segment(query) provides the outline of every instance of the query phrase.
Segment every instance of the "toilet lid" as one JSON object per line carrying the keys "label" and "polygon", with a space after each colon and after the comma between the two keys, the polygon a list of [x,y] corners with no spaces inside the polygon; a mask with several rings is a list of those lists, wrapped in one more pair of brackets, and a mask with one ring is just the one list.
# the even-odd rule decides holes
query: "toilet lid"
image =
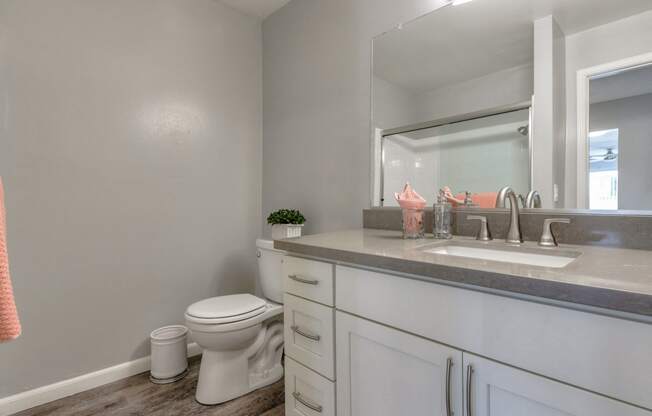
{"label": "toilet lid", "polygon": [[234,295],[229,295],[210,298],[195,303],[189,306],[186,312],[189,316],[202,319],[229,318],[238,318],[247,315],[247,317],[255,316],[254,312],[263,312],[266,305],[266,301],[250,294],[238,294]]}

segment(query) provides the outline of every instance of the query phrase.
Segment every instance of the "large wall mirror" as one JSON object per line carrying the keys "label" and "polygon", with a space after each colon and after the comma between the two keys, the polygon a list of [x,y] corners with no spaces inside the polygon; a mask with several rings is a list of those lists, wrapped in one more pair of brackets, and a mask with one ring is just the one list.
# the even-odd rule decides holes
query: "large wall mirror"
{"label": "large wall mirror", "polygon": [[373,206],[398,206],[393,196],[408,181],[432,204],[439,189],[447,189],[454,205],[494,209],[499,190],[509,185],[519,195],[523,208],[587,209],[614,212],[622,210],[652,211],[652,3],[648,0],[623,0],[617,3],[553,0],[459,0],[450,2],[428,14],[394,28],[373,39],[372,87],[372,151],[374,159]]}

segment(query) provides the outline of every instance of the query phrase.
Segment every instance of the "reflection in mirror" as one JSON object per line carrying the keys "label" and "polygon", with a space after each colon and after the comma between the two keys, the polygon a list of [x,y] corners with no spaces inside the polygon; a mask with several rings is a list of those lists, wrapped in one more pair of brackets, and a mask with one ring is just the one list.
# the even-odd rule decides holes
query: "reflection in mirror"
{"label": "reflection in mirror", "polygon": [[471,199],[470,204],[483,208],[494,208],[498,190],[509,182],[517,194],[522,194],[524,199],[530,188],[529,115],[529,108],[408,132],[388,135],[382,138],[383,169],[382,170],[383,206],[398,206],[392,194],[407,182],[420,191],[429,204],[434,204],[437,190],[449,187],[454,197],[453,204],[463,204],[469,191]]}
{"label": "reflection in mirror", "polygon": [[620,209],[635,210],[652,210],[652,63],[612,73],[602,74],[591,77],[589,83],[589,127],[587,153],[588,163],[588,205],[589,209],[612,210]]}
{"label": "reflection in mirror", "polygon": [[486,13],[493,8],[490,2],[474,2],[452,7],[445,7],[375,38],[373,44],[373,114],[374,127],[381,129],[393,129],[424,122],[476,112],[529,101],[533,93],[533,22],[527,18],[515,19],[496,13]]}
{"label": "reflection in mirror", "polygon": [[373,84],[373,123],[377,133],[377,158],[380,162],[376,205],[395,206],[393,193],[409,181],[432,204],[439,189],[450,187],[453,204],[462,204],[468,192],[467,204],[493,209],[498,190],[508,184],[525,198],[530,189],[530,108],[533,91],[533,22],[527,17],[515,19],[500,13],[487,13],[492,6],[486,2],[442,8],[374,39]]}
{"label": "reflection in mirror", "polygon": [[[652,211],[652,144],[652,0],[621,0],[617,2],[598,2],[590,0],[477,0],[469,2],[447,2],[439,9],[373,38],[372,103],[373,206],[394,205],[391,195],[409,180],[431,203],[440,187],[450,187],[453,198],[463,202],[467,192],[478,196],[470,203],[485,206],[479,195],[494,194],[507,185],[523,196],[521,205],[551,209],[640,210]],[[529,118],[520,113],[518,121],[527,127],[528,138],[514,134],[498,136],[491,129],[507,128],[502,114],[519,106],[521,110],[530,109]]]}

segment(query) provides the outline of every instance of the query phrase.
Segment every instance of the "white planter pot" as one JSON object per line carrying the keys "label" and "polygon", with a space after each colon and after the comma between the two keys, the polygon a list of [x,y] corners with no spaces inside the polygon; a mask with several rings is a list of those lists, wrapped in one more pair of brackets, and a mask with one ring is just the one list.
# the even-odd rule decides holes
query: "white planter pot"
{"label": "white planter pot", "polygon": [[291,238],[301,237],[302,230],[303,224],[273,224],[272,227],[272,239],[277,240]]}

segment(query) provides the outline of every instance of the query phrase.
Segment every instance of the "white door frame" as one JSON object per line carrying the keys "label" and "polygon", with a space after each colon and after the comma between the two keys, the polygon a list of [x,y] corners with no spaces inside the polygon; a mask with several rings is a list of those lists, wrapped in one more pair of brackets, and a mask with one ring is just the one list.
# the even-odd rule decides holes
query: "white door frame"
{"label": "white door frame", "polygon": [[589,208],[589,193],[588,189],[589,165],[589,161],[588,152],[589,148],[588,139],[589,132],[590,84],[590,79],[598,75],[630,69],[643,65],[652,63],[652,53],[647,53],[579,70],[577,72],[577,208]]}

